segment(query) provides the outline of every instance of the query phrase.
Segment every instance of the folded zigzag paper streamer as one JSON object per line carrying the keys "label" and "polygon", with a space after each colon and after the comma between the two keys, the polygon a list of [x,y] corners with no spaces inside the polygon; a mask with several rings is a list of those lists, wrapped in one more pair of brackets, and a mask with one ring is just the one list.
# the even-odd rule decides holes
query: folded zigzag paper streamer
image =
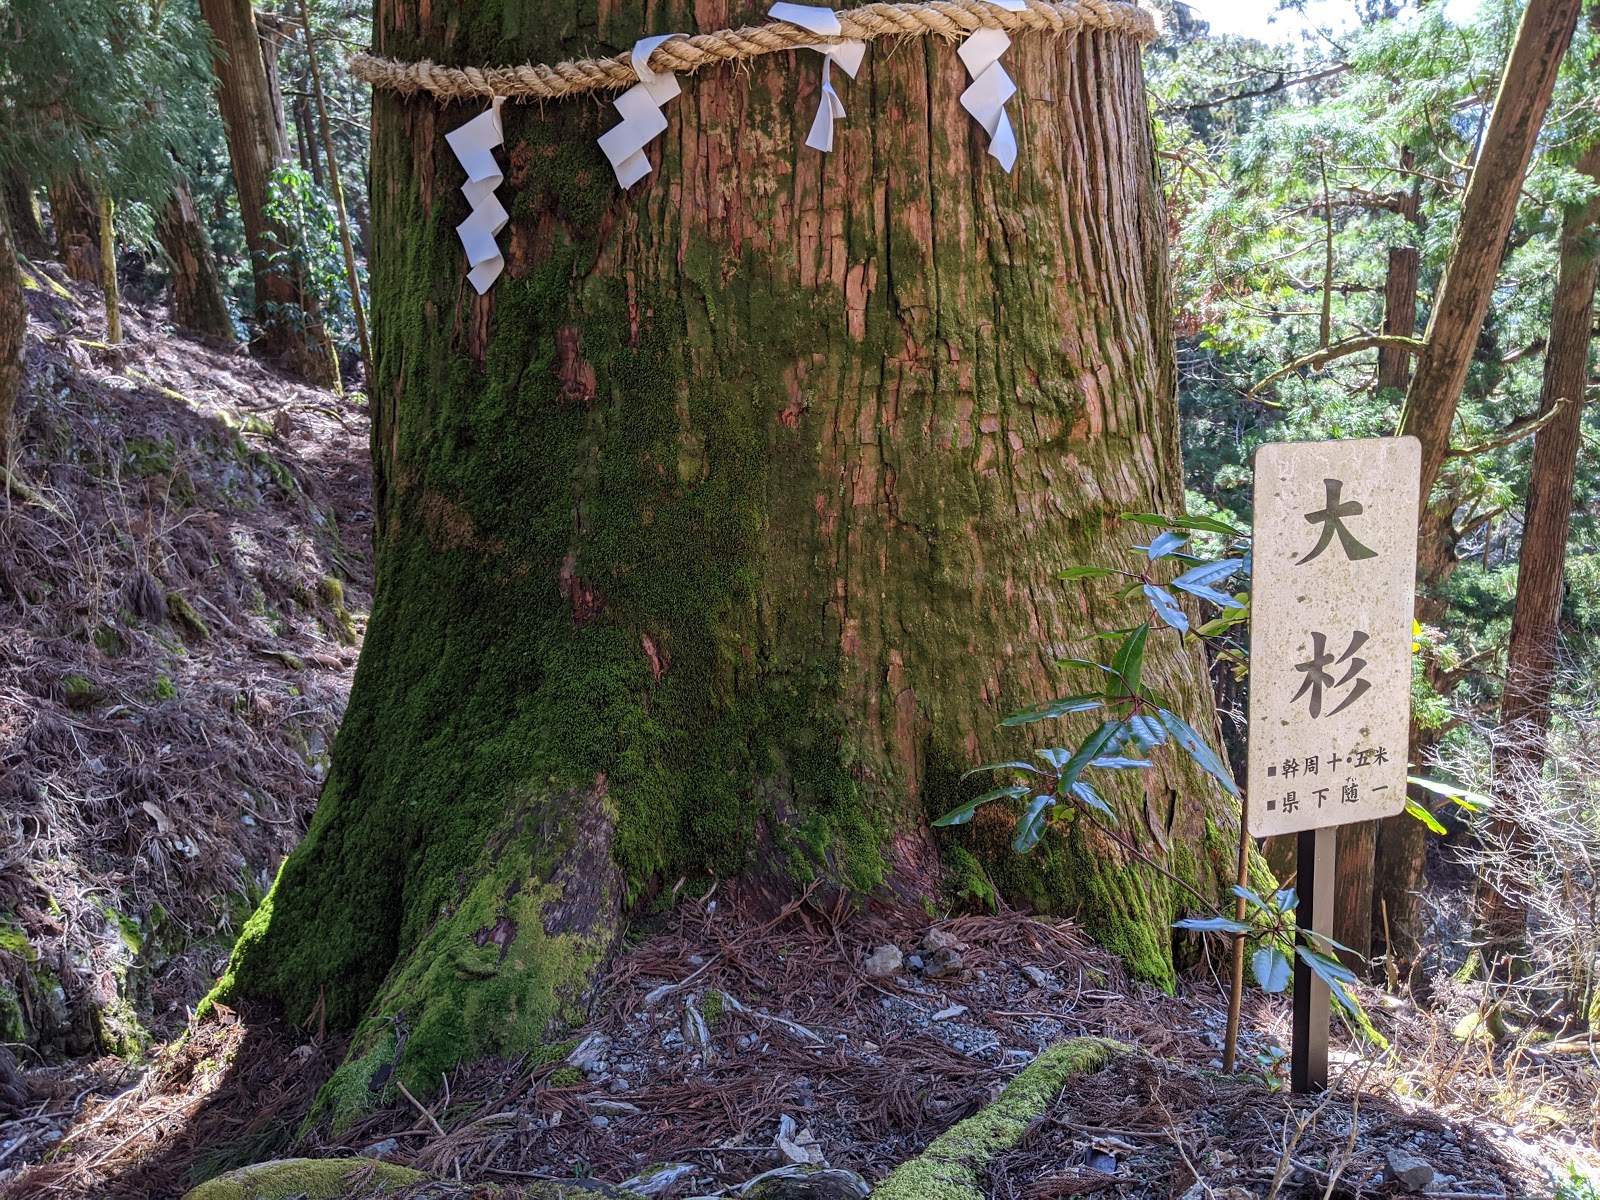
{"label": "folded zigzag paper streamer", "polygon": [[[835,61],[848,76],[855,78],[864,57],[865,41],[851,40],[840,43],[814,44],[808,47],[823,54],[822,79],[822,92],[817,113],[806,141],[807,146],[825,153],[833,149],[833,121],[846,115],[845,109],[831,82],[830,66]],[[784,21],[822,36],[841,36],[842,28],[836,12],[829,8],[796,4],[780,0],[769,8],[769,16]]]}
{"label": "folded zigzag paper streamer", "polygon": [[503,269],[504,262],[495,238],[508,222],[508,214],[494,194],[504,177],[492,151],[504,142],[500,111],[505,99],[494,97],[490,108],[465,124],[446,134],[446,139],[466,172],[468,181],[461,188],[473,211],[457,228],[470,266],[468,278],[479,294],[485,293]]}
{"label": "folded zigzag paper streamer", "polygon": [[[989,153],[998,160],[1008,173],[1012,171],[1017,157],[1016,139],[1004,105],[1016,92],[1016,86],[997,60],[1012,43],[1009,37],[1002,29],[985,27],[975,31],[966,39],[958,53],[974,82],[961,95],[961,103],[990,137]],[[1024,0],[988,0],[998,7],[1012,11],[1020,11],[1026,8]]]}
{"label": "folded zigzag paper streamer", "polygon": [[668,123],[661,109],[666,102],[680,94],[681,88],[674,73],[657,73],[648,66],[649,55],[662,43],[681,34],[669,34],[639,40],[632,49],[631,58],[634,70],[640,81],[613,102],[624,121],[597,139],[612,165],[620,184],[625,190],[651,172],[652,167],[643,150],[650,141],[666,130]]}

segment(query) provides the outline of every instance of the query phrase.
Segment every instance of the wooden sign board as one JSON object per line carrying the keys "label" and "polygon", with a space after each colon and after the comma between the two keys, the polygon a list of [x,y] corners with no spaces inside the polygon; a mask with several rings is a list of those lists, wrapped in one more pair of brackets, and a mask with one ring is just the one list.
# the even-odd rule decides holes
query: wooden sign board
{"label": "wooden sign board", "polygon": [[1405,807],[1421,445],[1408,437],[1265,445],[1255,455],[1255,501],[1252,555],[1248,790],[1250,832],[1258,838],[1396,815]]}

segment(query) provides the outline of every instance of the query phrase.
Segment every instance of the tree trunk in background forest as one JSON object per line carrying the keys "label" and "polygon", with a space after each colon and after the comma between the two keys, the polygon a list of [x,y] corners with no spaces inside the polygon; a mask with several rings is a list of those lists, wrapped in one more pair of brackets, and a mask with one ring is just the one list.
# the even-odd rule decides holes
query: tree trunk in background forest
{"label": "tree trunk in background forest", "polygon": [[42,258],[49,254],[49,242],[43,226],[35,189],[21,176],[13,171],[0,172],[0,189],[3,189],[4,217],[9,222],[14,249],[29,257]]}
{"label": "tree trunk in background forest", "polygon": [[[622,194],[594,140],[616,117],[593,98],[504,108],[508,269],[485,298],[473,294],[454,227],[468,212],[445,134],[486,107],[377,93],[373,119],[374,432],[377,593],[361,665],[314,824],[241,938],[219,995],[270,996],[297,1022],[316,1009],[341,1029],[365,1019],[335,1089],[354,1095],[405,1046],[395,1077],[420,1096],[458,1059],[524,1051],[581,1017],[627,915],[713,884],[773,903],[809,882],[910,902],[997,887],[1010,901],[1075,913],[1143,979],[1173,983],[1171,921],[1187,897],[1085,820],[1052,829],[1032,856],[1009,850],[1017,813],[994,804],[946,838],[928,820],[994,784],[962,771],[1088,734],[1091,722],[1001,730],[1007,712],[1087,685],[1056,660],[1099,651],[1092,633],[1141,619],[1108,588],[1054,579],[1070,563],[1140,563],[1121,513],[1183,506],[1166,234],[1137,44],[1105,33],[1056,40],[1025,33],[1006,55],[1022,154],[1014,177],[999,170],[958,98],[969,82],[951,44],[925,37],[870,48],[829,156],[803,147],[820,92],[817,54],[778,54],[685,77],[647,182]],[[379,0],[376,52],[445,63],[552,62],[631,44],[648,30],[613,6],[521,20]],[[1156,771],[1105,781],[1124,836],[1211,898],[1232,882],[1237,810],[1193,765],[1161,753]],[[1146,674],[1213,737],[1216,725],[1202,653],[1152,635]],[[712,29],[762,21],[766,4],[688,5],[657,8],[647,29]]]}
{"label": "tree trunk in background forest", "polygon": [[[1419,181],[1414,181],[1410,190],[1399,197],[1398,213],[1411,227],[1411,244],[1391,246],[1388,251],[1388,265],[1385,279],[1383,333],[1390,336],[1411,337],[1415,335],[1420,267],[1419,235],[1420,199]],[[1404,390],[1409,384],[1412,373],[1412,354],[1404,347],[1384,346],[1379,348],[1376,386],[1380,392],[1386,389]],[[1401,151],[1400,166],[1403,173],[1409,173],[1414,168],[1414,154],[1408,146]]]}
{"label": "tree trunk in background forest", "polygon": [[5,214],[0,213],[0,472],[9,472],[10,443],[15,405],[22,379],[27,310],[15,247]]}
{"label": "tree trunk in background forest", "polygon": [[[1583,0],[1529,0],[1521,19],[1473,170],[1444,274],[1436,290],[1422,349],[1402,408],[1398,433],[1419,437],[1422,461],[1416,616],[1426,624],[1441,614],[1438,590],[1457,565],[1452,513],[1435,510],[1432,491],[1448,453],[1451,428],[1497,276],[1524,178],[1562,60],[1574,34]],[[1384,951],[1403,976],[1420,948],[1420,911],[1416,893],[1422,884],[1426,850],[1426,828],[1404,814],[1384,821],[1375,856],[1375,927],[1382,936],[1386,914],[1389,938]],[[1425,771],[1432,752],[1431,732],[1415,728],[1409,756],[1413,768]]]}
{"label": "tree trunk in background forest", "polygon": [[[251,253],[256,317],[261,327],[260,349],[312,381],[327,386],[338,380],[332,346],[314,305],[303,295],[297,272],[289,264],[272,262],[281,252],[283,234],[268,221],[266,210],[270,177],[288,154],[277,97],[271,90],[250,0],[201,0],[201,11],[216,40],[219,52],[214,59],[218,100],[224,124],[247,244]],[[304,320],[285,318],[282,313],[299,310]]]}
{"label": "tree trunk in background forest", "polygon": [[156,231],[170,266],[173,295],[173,317],[180,327],[230,345],[235,344],[236,336],[204,224],[199,219],[188,182],[180,176],[175,183],[172,195],[157,217]]}
{"label": "tree trunk in background forest", "polygon": [[1425,511],[1448,449],[1451,427],[1496,278],[1530,158],[1548,106],[1560,64],[1573,37],[1584,0],[1528,0],[1472,173],[1444,275],[1437,288],[1420,357],[1401,413],[1399,434],[1417,436],[1422,447],[1421,508]]}
{"label": "tree trunk in background forest", "polygon": [[[1350,968],[1360,971],[1371,958],[1374,940],[1383,936],[1382,908],[1376,883],[1380,842],[1388,833],[1385,822],[1356,822],[1340,826],[1337,834],[1333,937],[1350,949],[1343,957]],[[1415,336],[1420,265],[1419,237],[1420,193],[1416,185],[1398,195],[1397,213],[1408,222],[1411,244],[1390,246],[1385,280],[1383,334],[1408,337]],[[1379,347],[1376,389],[1404,390],[1411,378],[1412,354],[1405,347]],[[1399,166],[1405,174],[1415,165],[1412,150],[1402,147]],[[1285,854],[1292,854],[1292,839],[1285,838]],[[1396,831],[1396,836],[1404,837],[1408,831]]]}
{"label": "tree trunk in background forest", "polygon": [[279,65],[283,48],[289,37],[282,17],[266,11],[254,11],[254,18],[259,39],[259,50],[266,78],[267,95],[270,101],[273,131],[276,144],[276,162],[288,162],[292,152],[286,106]]}
{"label": "tree trunk in background forest", "polygon": [[100,239],[98,203],[92,189],[80,176],[52,180],[48,193],[56,244],[56,252],[69,278],[79,282],[97,286],[101,285]]}
{"label": "tree trunk in background forest", "polygon": [[[1491,841],[1515,851],[1525,840],[1515,815],[1525,807],[1517,793],[1537,786],[1545,760],[1569,529],[1588,378],[1597,276],[1600,270],[1593,243],[1600,230],[1600,200],[1594,200],[1565,216],[1541,393],[1540,413],[1548,413],[1559,403],[1561,411],[1535,434],[1527,494],[1494,774],[1495,809],[1488,824]],[[1486,955],[1518,954],[1526,947],[1527,909],[1518,896],[1480,882],[1478,918]],[[1576,169],[1600,181],[1600,145],[1588,146]]]}

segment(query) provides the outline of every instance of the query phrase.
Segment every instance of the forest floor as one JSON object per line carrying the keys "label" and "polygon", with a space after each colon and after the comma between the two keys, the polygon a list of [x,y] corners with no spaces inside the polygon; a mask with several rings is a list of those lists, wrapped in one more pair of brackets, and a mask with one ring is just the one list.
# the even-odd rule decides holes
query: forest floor
{"label": "forest floor", "polygon": [[344,1050],[339,1038],[242,1007],[195,1024],[191,1008],[220,968],[234,932],[306,825],[349,688],[369,590],[370,485],[364,407],[232,353],[172,335],[158,309],[127,308],[127,343],[106,348],[96,303],[45,267],[33,269],[28,381],[12,469],[37,495],[0,502],[0,1197],[171,1198],[229,1168],[285,1155],[368,1156],[469,1184],[560,1179],[622,1185],[654,1163],[680,1164],[649,1184],[660,1195],[728,1195],[775,1166],[824,1163],[876,1184],[957,1122],[983,1109],[1030,1060],[1063,1037],[1106,1036],[1136,1049],[1068,1085],[982,1172],[981,1191],[1000,1200],[1087,1196],[1199,1200],[1402,1195],[1391,1159],[1429,1173],[1415,1194],[1438,1200],[1500,1200],[1548,1193],[1567,1163],[1600,1166],[1600,1063],[1591,1047],[1488,1039],[1473,1022],[1482,993],[1441,974],[1415,995],[1363,994],[1390,1050],[1336,1031],[1335,1087],[1321,1100],[1286,1096],[1287,1003],[1256,992],[1246,1002],[1240,1076],[1219,1074],[1225,1007],[1221,963],[1203,954],[1173,996],[1134,983],[1070,923],[1007,913],[935,920],[918,910],[835,908],[813,893],[772,914],[725,884],[636,934],[564,1060],[485,1063],[450,1074],[436,1096],[377,1107],[338,1132],[305,1118]]}

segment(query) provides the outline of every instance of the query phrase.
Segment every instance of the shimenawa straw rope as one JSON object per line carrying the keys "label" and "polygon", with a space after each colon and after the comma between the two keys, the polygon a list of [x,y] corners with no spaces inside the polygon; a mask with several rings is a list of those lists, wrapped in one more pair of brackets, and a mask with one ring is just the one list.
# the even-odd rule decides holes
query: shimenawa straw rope
{"label": "shimenawa straw rope", "polygon": [[[822,44],[882,37],[936,35],[956,39],[981,28],[1040,31],[1055,35],[1103,31],[1147,42],[1157,35],[1153,16],[1135,4],[1110,0],[1026,0],[1027,9],[1013,12],[979,0],[926,0],[920,3],[874,3],[837,12],[842,34],[831,39],[784,21],[670,39],[656,48],[647,61],[651,70],[688,74],[709,65]],[[556,63],[492,68],[440,66],[429,61],[405,62],[360,53],[350,59],[350,72],[367,84],[408,95],[426,91],[441,100],[496,97],[555,99],[590,91],[628,88],[639,81],[628,54]]]}

